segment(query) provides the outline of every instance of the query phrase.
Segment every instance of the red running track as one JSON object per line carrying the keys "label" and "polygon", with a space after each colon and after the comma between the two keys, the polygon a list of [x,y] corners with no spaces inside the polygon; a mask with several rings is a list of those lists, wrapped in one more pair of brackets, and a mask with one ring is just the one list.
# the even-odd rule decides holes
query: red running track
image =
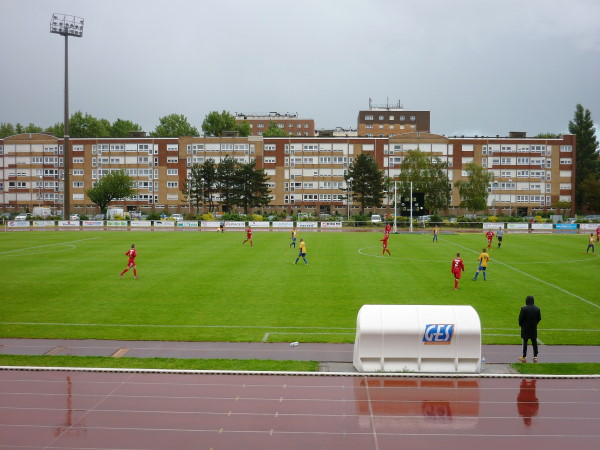
{"label": "red running track", "polygon": [[503,449],[600,449],[600,379],[450,378],[339,376],[176,374],[115,372],[0,370],[0,448],[202,449],[362,449]]}

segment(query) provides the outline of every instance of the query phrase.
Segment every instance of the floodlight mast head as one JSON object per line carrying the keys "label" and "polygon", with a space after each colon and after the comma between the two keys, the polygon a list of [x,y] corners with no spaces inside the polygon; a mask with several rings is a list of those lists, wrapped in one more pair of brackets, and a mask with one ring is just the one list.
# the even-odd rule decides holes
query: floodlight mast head
{"label": "floodlight mast head", "polygon": [[53,33],[67,36],[82,37],[83,31],[84,19],[79,17],[57,13],[53,13],[50,25],[50,32]]}
{"label": "floodlight mast head", "polygon": [[69,100],[68,77],[68,37],[82,37],[83,33],[83,29],[84,19],[79,17],[64,14],[54,13],[51,18],[50,31],[52,33],[61,35],[65,37],[65,84],[64,107],[64,142],[63,146],[64,162],[64,174],[63,217],[66,221],[70,216],[71,201],[70,180],[70,171],[69,122]]}

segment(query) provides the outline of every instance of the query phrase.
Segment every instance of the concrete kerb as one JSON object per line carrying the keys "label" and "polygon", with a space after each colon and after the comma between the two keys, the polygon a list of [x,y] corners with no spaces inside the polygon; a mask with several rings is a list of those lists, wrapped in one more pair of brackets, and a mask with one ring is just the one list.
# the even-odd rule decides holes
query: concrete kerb
{"label": "concrete kerb", "polygon": [[254,375],[277,376],[296,376],[317,377],[321,376],[332,377],[352,377],[421,378],[474,378],[478,379],[489,378],[496,378],[517,379],[521,378],[536,379],[600,379],[600,375],[559,375],[531,374],[483,373],[479,374],[465,373],[424,373],[402,372],[322,372],[274,371],[240,371],[218,370],[186,370],[164,369],[151,369],[99,368],[60,367],[17,366],[0,366],[0,370],[7,371],[43,371],[66,372],[88,372],[107,373],[172,374],[203,375]]}

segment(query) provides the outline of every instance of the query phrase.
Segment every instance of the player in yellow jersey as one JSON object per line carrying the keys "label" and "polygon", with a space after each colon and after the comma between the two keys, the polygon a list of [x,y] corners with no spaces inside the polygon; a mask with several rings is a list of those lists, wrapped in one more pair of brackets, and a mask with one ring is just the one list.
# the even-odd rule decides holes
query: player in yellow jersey
{"label": "player in yellow jersey", "polygon": [[302,257],[302,258],[307,266],[308,264],[308,263],[306,259],[306,245],[303,239],[300,239],[299,244],[299,253],[297,259],[296,259],[294,264],[297,264],[298,260]]}
{"label": "player in yellow jersey", "polygon": [[483,248],[481,253],[478,258],[479,264],[478,268],[474,276],[473,281],[476,281],[479,273],[481,271],[483,271],[483,277],[485,282],[486,280],[486,273],[487,265],[490,260],[490,256],[486,253],[486,248]]}
{"label": "player in yellow jersey", "polygon": [[294,227],[291,232],[291,233],[290,237],[292,241],[289,246],[292,247],[296,248],[297,232],[296,228]]}
{"label": "player in yellow jersey", "polygon": [[588,253],[590,248],[592,249],[592,253],[596,252],[595,251],[594,245],[595,241],[594,234],[590,232],[590,236],[588,240],[588,246],[586,250],[586,253]]}

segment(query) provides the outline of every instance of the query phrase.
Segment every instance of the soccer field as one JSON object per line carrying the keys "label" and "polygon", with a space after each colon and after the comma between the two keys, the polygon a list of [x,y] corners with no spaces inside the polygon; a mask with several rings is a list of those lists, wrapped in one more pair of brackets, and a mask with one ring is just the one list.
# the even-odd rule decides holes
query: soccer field
{"label": "soccer field", "polygon": [[[486,243],[484,233],[442,234],[438,243],[432,243],[430,234],[391,234],[388,245],[393,256],[380,256],[382,232],[309,232],[299,229],[299,238],[306,239],[308,267],[301,260],[294,266],[297,251],[289,247],[289,232],[254,231],[254,246],[242,245],[246,233],[240,230],[224,232],[0,232],[0,336],[5,337],[151,340],[353,342],[358,311],[363,304],[436,304],[473,305],[481,319],[484,344],[520,344],[517,316],[526,296],[533,295],[542,312],[538,338],[545,344],[600,345],[600,254],[586,254],[586,235],[505,234],[503,247],[491,249],[487,281],[480,275],[477,281],[471,281],[477,267],[477,257]],[[454,291],[450,263],[459,251],[467,266],[458,291]],[[120,280],[119,276],[128,261],[124,253],[136,243],[139,280],[130,271]]]}

